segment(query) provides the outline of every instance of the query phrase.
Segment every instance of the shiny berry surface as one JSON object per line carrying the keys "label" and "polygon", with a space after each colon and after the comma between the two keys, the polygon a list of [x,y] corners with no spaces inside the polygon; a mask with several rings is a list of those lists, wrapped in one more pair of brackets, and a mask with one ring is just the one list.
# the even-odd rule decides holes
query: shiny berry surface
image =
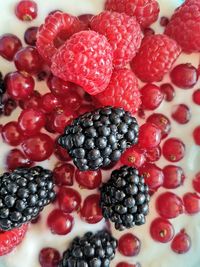
{"label": "shiny berry surface", "polygon": [[99,187],[102,181],[102,175],[101,170],[95,171],[81,171],[77,169],[75,173],[75,177],[80,187],[88,189],[92,189],[91,190]]}
{"label": "shiny berry surface", "polygon": [[185,176],[182,168],[178,166],[172,165],[168,165],[163,168],[164,180],[163,187],[167,188],[168,189],[174,189],[184,184]]}
{"label": "shiny berry surface", "polygon": [[183,230],[175,236],[171,244],[171,248],[175,253],[180,254],[184,254],[188,252],[190,250],[191,246],[191,239],[189,235]]}
{"label": "shiny berry surface", "polygon": [[146,150],[145,153],[146,158],[147,162],[155,162],[159,160],[161,156],[161,149],[158,145],[157,147],[155,147],[151,149]]}
{"label": "shiny berry surface", "polygon": [[193,184],[193,188],[194,188],[196,192],[200,193],[200,172],[196,174],[195,177],[192,182]]}
{"label": "shiny berry surface", "polygon": [[162,92],[161,91],[159,87],[153,84],[147,84],[140,90],[142,103],[142,107],[145,109],[149,110],[153,110],[157,108],[161,103],[162,102],[164,97]]}
{"label": "shiny berry surface", "polygon": [[59,207],[62,211],[66,213],[70,213],[76,211],[80,208],[81,201],[81,197],[79,193],[75,190],[71,188],[62,187],[59,191],[57,197],[58,195],[58,201]]}
{"label": "shiny berry surface", "polygon": [[193,96],[193,102],[198,105],[200,105],[200,89],[198,89],[194,91]]}
{"label": "shiny berry surface", "polygon": [[159,145],[161,140],[161,132],[159,128],[153,124],[149,123],[145,123],[140,127],[139,134],[139,146],[143,147],[141,148],[149,149],[155,147]]}
{"label": "shiny berry surface", "polygon": [[15,14],[17,17],[19,19],[23,21],[31,21],[37,17],[37,13],[38,9],[37,4],[35,1],[29,0],[21,0],[16,4],[15,9]]}
{"label": "shiny berry surface", "polygon": [[180,197],[175,194],[171,192],[167,192],[160,194],[156,200],[156,208],[159,215],[167,219],[175,218],[176,217],[183,213],[184,209],[183,203]]}
{"label": "shiny berry surface", "polygon": [[169,119],[164,114],[160,113],[154,113],[152,114],[147,118],[147,122],[151,123],[157,126],[161,131],[162,138],[164,138],[168,136],[171,130],[171,123]]}
{"label": "shiny berry surface", "polygon": [[69,93],[69,92],[75,85],[69,82],[61,80],[61,79],[55,76],[51,75],[50,75],[47,81],[47,85],[51,91],[55,96],[63,97],[67,94]]}
{"label": "shiny berry surface", "polygon": [[3,114],[6,116],[10,116],[12,113],[17,107],[17,102],[14,100],[10,98],[8,98],[8,99],[4,101],[4,107]]}
{"label": "shiny berry surface", "polygon": [[120,160],[122,164],[129,166],[134,166],[132,167],[138,168],[142,166],[145,162],[146,160],[145,156],[145,152],[141,149],[135,146],[133,146],[125,151],[122,155]]}
{"label": "shiny berry surface", "polygon": [[61,186],[71,186],[73,185],[73,181],[74,173],[75,169],[73,165],[68,163],[64,163],[54,168],[53,172],[54,174],[54,180],[56,184],[56,185]]}
{"label": "shiny berry surface", "polygon": [[4,34],[0,36],[0,56],[1,56],[6,59],[10,61],[12,61],[14,56],[18,50],[22,47],[22,44],[20,40],[16,35],[10,34]]}
{"label": "shiny berry surface", "polygon": [[141,243],[139,239],[134,235],[130,233],[129,233],[122,235],[119,239],[118,248],[119,252],[123,255],[129,257],[135,256],[139,254],[141,246]]}
{"label": "shiny berry surface", "polygon": [[62,210],[55,209],[57,210],[53,210],[48,216],[47,220],[47,224],[53,234],[62,235],[66,235],[71,232],[71,231],[73,227],[74,222],[74,218],[69,214],[67,214],[61,211]]}
{"label": "shiny berry surface", "polygon": [[166,27],[168,25],[169,21],[169,19],[167,17],[163,16],[160,18],[160,24],[162,27]]}
{"label": "shiny berry surface", "polygon": [[30,167],[32,165],[32,161],[29,159],[27,157],[21,150],[17,149],[14,149],[9,151],[6,157],[6,168],[9,170],[13,170],[19,167]]}
{"label": "shiny berry surface", "polygon": [[24,39],[26,43],[27,44],[31,46],[35,46],[36,44],[36,38],[38,30],[38,27],[31,27],[27,29],[24,34]]}
{"label": "shiny berry surface", "polygon": [[61,98],[62,102],[64,107],[66,107],[70,110],[77,110],[81,105],[83,100],[82,99],[80,95],[74,90],[70,90],[68,94],[66,94],[64,98]]}
{"label": "shiny berry surface", "polygon": [[190,110],[188,106],[184,104],[181,104],[177,105],[173,107],[172,108],[172,115],[171,115],[174,120],[178,123],[181,124],[185,124],[189,122],[191,118],[191,114]]}
{"label": "shiny berry surface", "polygon": [[185,146],[183,142],[180,139],[176,138],[170,138],[165,141],[165,142],[162,149],[163,153],[163,155],[168,161],[173,162],[177,162],[181,160],[185,155]]}
{"label": "shiny berry surface", "polygon": [[172,240],[174,236],[175,232],[173,225],[166,219],[162,218],[155,218],[151,223],[150,228],[150,232],[151,236],[155,241],[163,243],[166,243]]}
{"label": "shiny berry surface", "polygon": [[67,149],[62,148],[60,145],[59,146],[57,142],[55,142],[54,153],[57,158],[61,161],[70,161],[71,159],[71,158],[66,150]]}
{"label": "shiny berry surface", "polygon": [[48,113],[52,112],[55,108],[59,106],[59,100],[51,93],[47,93],[45,94],[41,97],[40,104],[40,108],[43,112]]}
{"label": "shiny berry surface", "polygon": [[194,129],[193,133],[193,137],[196,144],[197,145],[199,145],[200,147],[200,126],[198,126]]}
{"label": "shiny berry surface", "polygon": [[94,15],[90,14],[81,14],[83,15],[79,15],[78,17],[80,21],[84,24],[84,29],[89,29],[90,27],[90,22],[92,18]]}
{"label": "shiny berry surface", "polygon": [[40,251],[39,256],[39,262],[41,266],[42,267],[58,267],[61,257],[59,252],[57,252],[59,251],[53,248],[47,247],[48,248],[44,248]]}
{"label": "shiny berry surface", "polygon": [[19,145],[22,141],[24,137],[23,136],[20,132],[18,126],[17,122],[11,121],[13,122],[8,122],[8,123],[4,125],[1,131],[2,137],[5,142],[10,145],[15,146]]}
{"label": "shiny berry surface", "polygon": [[164,83],[166,84],[162,84],[160,87],[160,89],[164,95],[164,97],[165,101],[170,102],[174,99],[175,95],[175,91],[172,85],[168,83]]}
{"label": "shiny berry surface", "polygon": [[183,201],[185,209],[186,212],[191,215],[200,212],[200,196],[195,193],[186,193],[183,197]]}
{"label": "shiny berry surface", "polygon": [[33,91],[33,92],[28,98],[24,100],[20,100],[19,103],[19,105],[21,109],[27,109],[31,108],[34,109],[38,109],[39,107],[40,102],[41,98],[41,94],[37,91]]}

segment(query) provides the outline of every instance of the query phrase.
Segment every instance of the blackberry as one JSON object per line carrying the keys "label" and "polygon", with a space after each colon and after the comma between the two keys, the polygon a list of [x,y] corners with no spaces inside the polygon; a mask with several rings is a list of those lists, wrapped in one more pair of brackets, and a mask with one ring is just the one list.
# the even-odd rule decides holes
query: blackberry
{"label": "blackberry", "polygon": [[43,169],[42,167],[37,166],[29,169],[27,168],[19,168],[15,169],[11,174],[7,172],[0,176],[0,230],[6,231],[21,226],[22,224],[32,220],[32,219],[36,218],[41,210],[54,199],[56,193],[52,190],[54,186],[52,178],[53,174],[50,170]]}
{"label": "blackberry", "polygon": [[130,115],[130,113],[125,111],[121,108],[108,107],[104,107],[91,112],[86,113],[73,121],[71,125],[66,127],[64,134],[59,137],[58,142],[62,147],[66,149],[72,158],[76,166],[82,171],[89,170],[95,170],[109,165],[113,162],[118,161],[124,151],[133,144],[137,143],[138,139],[138,134],[139,128],[136,119]]}
{"label": "blackberry", "polygon": [[126,166],[122,166],[121,168],[113,171],[110,180],[106,183],[104,183],[100,189],[100,205],[102,209],[103,216],[107,219],[110,219],[114,224],[116,229],[121,231],[122,230],[133,227],[135,225],[141,225],[145,223],[145,217],[148,213],[149,209],[148,205],[150,198],[148,193],[149,189],[147,185],[146,185],[142,176],[140,176],[138,170],[134,168]]}
{"label": "blackberry", "polygon": [[6,91],[4,82],[3,77],[1,71],[0,74],[0,115],[3,114],[4,108],[3,100],[3,96],[5,92]]}
{"label": "blackberry", "polygon": [[115,257],[115,251],[117,247],[117,243],[116,239],[111,236],[109,232],[103,230],[98,232],[95,234],[88,232],[82,237],[77,237],[73,240],[71,245],[69,249],[64,252],[63,257],[60,263],[59,267],[110,267],[110,261]]}

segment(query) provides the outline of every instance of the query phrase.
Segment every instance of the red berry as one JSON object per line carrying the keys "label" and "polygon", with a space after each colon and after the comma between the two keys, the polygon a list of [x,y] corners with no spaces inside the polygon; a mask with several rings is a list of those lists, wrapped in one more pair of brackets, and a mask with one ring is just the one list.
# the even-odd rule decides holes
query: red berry
{"label": "red berry", "polygon": [[53,170],[54,176],[54,180],[56,184],[56,185],[61,186],[72,186],[73,184],[73,178],[75,169],[73,165],[68,163],[65,163],[58,166]]}
{"label": "red berry", "polygon": [[20,100],[19,103],[19,107],[20,105],[21,109],[27,109],[29,108],[32,109],[30,108],[34,109],[38,109],[39,107],[41,96],[41,94],[37,91],[33,91],[33,92],[28,98],[24,100]]}
{"label": "red berry", "polygon": [[146,159],[145,156],[145,155],[143,150],[135,146],[128,148],[122,155],[120,160],[123,165],[131,166],[137,168],[141,167],[144,163]]}
{"label": "red berry", "polygon": [[23,136],[20,132],[18,126],[17,122],[12,121],[4,125],[1,131],[2,137],[4,141],[10,145],[15,146],[19,145],[22,141],[24,137]]}
{"label": "red berry", "polygon": [[164,95],[165,100],[168,102],[170,102],[174,99],[175,95],[175,91],[172,85],[167,83],[163,84],[160,86],[160,88],[161,90]]}
{"label": "red berry", "polygon": [[90,24],[91,25],[91,29],[97,32],[106,36],[113,50],[113,61],[114,67],[121,68],[131,61],[136,54],[140,46],[143,37],[142,32],[138,23],[135,17],[131,17],[123,13],[112,12],[108,11],[105,11],[93,17]]}
{"label": "red berry", "polygon": [[66,149],[63,148],[59,145],[58,144],[56,141],[55,144],[54,153],[57,158],[62,161],[70,161],[71,159],[71,158],[66,150]]}
{"label": "red berry", "polygon": [[9,231],[4,232],[0,231],[0,256],[1,256],[5,255],[9,253],[21,243],[27,231],[28,226],[27,224],[23,224],[21,227],[13,229]]}
{"label": "red berry", "polygon": [[31,46],[35,46],[36,45],[36,41],[37,37],[38,27],[31,27],[27,29],[24,34],[24,39],[26,43],[27,44]]}
{"label": "red berry", "polygon": [[4,101],[4,105],[3,114],[6,116],[10,116],[15,109],[16,109],[17,105],[17,104],[13,99],[9,99],[8,97],[8,99]]}
{"label": "red berry", "polygon": [[200,172],[199,174],[198,172],[193,180],[193,187],[195,190],[196,191],[199,193],[200,193]]}
{"label": "red berry", "polygon": [[161,216],[168,219],[174,218],[178,216],[183,213],[184,209],[183,203],[180,197],[179,197],[175,194],[171,192],[166,192],[161,194],[160,194],[156,200],[156,207],[157,211],[159,214]]}
{"label": "red berry", "polygon": [[145,154],[147,162],[151,162],[151,163],[159,160],[161,156],[161,149],[158,145],[158,147],[155,147],[151,149],[146,150]]}
{"label": "red berry", "polygon": [[119,251],[122,255],[130,257],[138,255],[140,251],[141,245],[141,243],[139,239],[134,235],[130,233],[128,233],[121,236],[118,242],[118,249]]}
{"label": "red berry", "polygon": [[199,0],[191,0],[189,1],[184,1],[182,5],[178,8],[176,9],[169,22],[169,23],[166,28],[165,33],[172,38],[177,41],[182,48],[184,52],[199,52],[200,50],[200,4]]}
{"label": "red berry", "polygon": [[162,149],[163,153],[163,155],[168,161],[173,162],[177,162],[181,160],[185,155],[185,146],[183,142],[179,139],[175,138],[170,138],[165,141],[165,142]]}
{"label": "red berry", "polygon": [[64,107],[67,107],[67,109],[75,111],[76,110],[80,107],[83,101],[81,96],[74,90],[70,90],[68,94],[65,95],[65,97],[62,97],[60,98]]}
{"label": "red berry", "polygon": [[193,87],[197,82],[198,78],[198,74],[197,69],[193,66],[191,64],[187,63],[188,64],[182,64],[178,65],[171,71],[170,76],[173,83],[174,84],[178,87],[182,88],[183,89],[189,89]]}
{"label": "red berry", "polygon": [[134,264],[132,264],[125,262],[120,262],[115,266],[118,267],[140,267],[142,266],[138,263]]}
{"label": "red berry", "polygon": [[153,84],[146,84],[140,91],[141,95],[142,107],[145,109],[149,110],[153,110],[159,107],[159,106],[163,100],[164,96],[159,87]]}
{"label": "red berry", "polygon": [[6,165],[8,170],[13,170],[19,167],[30,167],[32,164],[32,162],[27,158],[23,152],[18,149],[13,149],[7,154],[6,161]]}
{"label": "red berry", "polygon": [[38,12],[37,3],[35,1],[29,0],[22,0],[18,2],[15,8],[15,14],[20,20],[27,21],[31,21],[37,17],[37,10]]}
{"label": "red berry", "polygon": [[75,176],[76,180],[80,186],[80,187],[84,188],[89,189],[91,190],[99,187],[102,181],[102,175],[101,170],[95,171],[81,171],[77,169],[75,173]]}
{"label": "red berry", "polygon": [[183,230],[175,236],[171,244],[171,248],[175,253],[182,254],[186,253],[190,250],[191,246],[191,239],[189,235]]}
{"label": "red berry", "polygon": [[142,27],[146,27],[150,25],[157,20],[159,13],[159,5],[157,1],[155,0],[150,0],[146,1],[140,0],[107,0],[105,6],[106,9],[109,10],[118,12],[122,13],[123,12],[131,16],[133,16],[137,19],[141,26]]}
{"label": "red berry", "polygon": [[162,138],[164,138],[168,136],[171,130],[171,125],[170,121],[164,114],[158,113],[154,113],[152,114],[147,118],[147,122],[151,123],[157,126],[161,131]]}
{"label": "red berry", "polygon": [[40,104],[40,108],[43,112],[48,113],[53,111],[56,107],[61,106],[61,104],[59,102],[58,98],[51,93],[47,93],[45,94],[41,97]]}
{"label": "red berry", "polygon": [[61,257],[59,252],[56,249],[52,248],[47,247],[49,248],[44,248],[40,251],[39,258],[39,262],[41,266],[42,267],[58,267]]}
{"label": "red berry", "polygon": [[29,135],[34,135],[39,132],[41,128],[45,125],[45,117],[43,113],[41,111],[33,109],[26,109],[22,111],[18,119],[18,125],[20,130],[26,135],[31,136]]}
{"label": "red berry", "polygon": [[84,104],[82,105],[81,105],[79,109],[77,111],[78,115],[83,115],[85,113],[93,111],[95,108],[96,107],[91,104]]}
{"label": "red berry", "polygon": [[4,34],[0,36],[0,55],[4,58],[10,61],[12,61],[14,56],[18,50],[22,47],[22,44],[20,40],[16,35],[10,34]]}
{"label": "red berry", "polygon": [[83,31],[75,34],[69,39],[65,43],[64,45],[59,48],[57,53],[53,56],[52,61],[51,70],[54,75],[66,81],[74,82],[82,87],[86,91],[92,95],[102,92],[108,86],[112,72],[112,63],[113,53],[112,49],[110,45],[105,37],[93,31]]}
{"label": "red berry", "polygon": [[149,149],[155,147],[159,145],[161,140],[161,132],[159,128],[153,124],[146,122],[148,123],[143,124],[140,128],[139,135],[139,144],[142,148]]}
{"label": "red berry", "polygon": [[169,21],[170,20],[166,17],[164,16],[160,18],[160,24],[162,27],[166,27],[168,25]]}
{"label": "red berry", "polygon": [[28,98],[32,93],[34,89],[35,83],[33,78],[28,74],[24,72],[20,72],[16,71],[17,72],[12,72],[7,75],[6,74],[5,81],[8,95],[15,100],[23,100]]}
{"label": "red berry", "polygon": [[59,207],[62,211],[66,213],[70,213],[76,211],[80,208],[81,201],[81,197],[79,193],[75,190],[71,188],[68,188],[64,187],[60,189],[57,196],[58,196],[58,201]]}
{"label": "red berry", "polygon": [[172,67],[173,64],[180,54],[181,50],[175,41],[167,36],[162,34],[158,34],[154,35],[151,35],[144,38],[141,46],[137,54],[131,63],[131,66],[134,72],[142,81],[149,82],[161,81],[166,73],[168,73]]}
{"label": "red berry", "polygon": [[71,232],[72,229],[74,224],[74,218],[69,214],[67,214],[61,211],[61,210],[55,209],[57,210],[53,210],[48,216],[47,220],[47,224],[53,234],[62,235],[66,235]]}
{"label": "red berry", "polygon": [[195,104],[200,105],[200,89],[197,89],[197,90],[193,92],[193,101]]}
{"label": "red berry", "polygon": [[132,71],[127,69],[121,69],[119,70],[114,70],[109,84],[107,88],[101,93],[96,95],[95,98],[99,101],[101,105],[107,106],[108,105],[112,106],[121,107],[133,114],[137,111],[141,103],[140,96],[138,81],[136,77]]}
{"label": "red berry", "polygon": [[187,213],[193,215],[191,214],[195,214],[199,212],[200,212],[200,196],[195,193],[186,193],[183,197],[183,201],[185,209]]}
{"label": "red berry", "polygon": [[200,145],[200,126],[198,126],[194,129],[193,133],[193,137],[196,144],[196,145]]}
{"label": "red berry", "polygon": [[159,167],[154,164],[149,163],[145,163],[140,169],[140,173],[144,176],[146,184],[148,185],[150,190],[154,192],[155,191],[160,187],[163,185],[164,176],[162,171]]}
{"label": "red berry", "polygon": [[20,71],[24,71],[30,74],[36,74],[40,72],[42,68],[43,64],[43,62],[36,48],[32,46],[28,46],[21,49],[16,53],[14,57],[14,61],[16,68]]}
{"label": "red berry", "polygon": [[153,220],[150,226],[150,232],[151,236],[154,240],[162,243],[166,243],[172,240],[174,236],[175,233],[173,225],[166,219],[162,218],[157,218]]}
{"label": "red berry", "polygon": [[177,122],[181,124],[185,124],[189,122],[191,118],[191,113],[189,107],[184,104],[180,104],[175,106],[172,108],[172,118]]}
{"label": "red berry", "polygon": [[26,139],[22,144],[22,148],[24,152],[30,160],[35,161],[42,161],[47,159],[52,155],[54,146],[53,140],[47,135],[43,133],[39,133],[34,136],[32,136]]}
{"label": "red berry", "polygon": [[94,194],[92,195],[88,195],[90,196],[86,197],[83,203],[82,207],[80,211],[81,218],[86,221],[86,222],[91,224],[95,224],[102,220],[103,218],[101,209],[99,205],[100,199],[99,195],[98,194]]}
{"label": "red berry", "polygon": [[73,89],[76,85],[73,84],[67,81],[63,81],[63,80],[58,78],[58,77],[51,75],[50,75],[47,81],[47,84],[52,93],[56,96],[63,97],[67,94],[69,93],[69,91]]}
{"label": "red berry", "polygon": [[90,22],[94,15],[92,14],[81,14],[83,15],[79,15],[78,17],[80,21],[84,24],[84,29],[86,29],[86,30],[90,28]]}
{"label": "red berry", "polygon": [[183,185],[185,179],[185,175],[182,168],[178,166],[172,165],[168,165],[163,168],[164,180],[163,187],[164,187],[168,189],[174,189],[182,185]]}
{"label": "red berry", "polygon": [[155,31],[151,28],[150,27],[143,29],[144,38],[145,37],[150,35],[154,35],[155,33]]}

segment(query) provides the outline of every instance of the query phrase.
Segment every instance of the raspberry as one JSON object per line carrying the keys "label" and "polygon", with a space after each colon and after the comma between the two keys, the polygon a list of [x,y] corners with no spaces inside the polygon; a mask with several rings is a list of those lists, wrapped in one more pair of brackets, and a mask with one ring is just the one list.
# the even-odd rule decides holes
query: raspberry
{"label": "raspberry", "polygon": [[140,48],[138,53],[133,60],[131,65],[134,72],[142,81],[151,82],[157,81],[161,81],[164,75],[169,72],[174,62],[177,58],[181,52],[181,48],[179,46],[174,40],[165,35],[161,34],[156,34],[158,35],[153,35],[145,37]]}
{"label": "raspberry", "polygon": [[26,233],[28,226],[29,225],[25,224],[20,227],[21,228],[16,228],[12,230],[4,232],[0,232],[0,256],[2,256],[11,252],[16,246],[20,244]]}
{"label": "raspberry", "polygon": [[113,63],[115,67],[124,67],[127,63],[131,61],[136,54],[140,47],[143,35],[139,25],[135,18],[129,16],[125,14],[121,14],[116,12],[105,11],[94,17],[91,21],[91,29],[97,32],[106,36],[113,49]]}
{"label": "raspberry", "polygon": [[106,90],[99,94],[95,96],[98,101],[104,106],[111,105],[109,106],[121,107],[133,114],[137,111],[141,103],[140,96],[139,87],[137,78],[131,70],[125,69],[121,69],[119,70],[114,70],[114,71],[111,77],[111,80]]}
{"label": "raspberry", "polygon": [[39,30],[36,44],[38,51],[40,54],[44,59],[46,61],[50,64],[52,56],[56,53],[57,49],[54,43],[55,40],[58,35],[64,31],[67,38],[73,34],[81,29],[81,24],[79,20],[75,17],[66,13],[63,13],[59,11],[57,11],[46,18],[44,24],[40,26]]}
{"label": "raspberry", "polygon": [[82,31],[75,34],[61,46],[57,53],[53,57],[52,62],[51,69],[54,75],[66,81],[70,81],[76,83],[82,87],[86,91],[90,94],[94,95],[101,92],[105,90],[109,83],[112,72],[112,67],[113,53],[112,48],[105,37],[93,31]]}
{"label": "raspberry", "polygon": [[175,12],[166,28],[165,33],[172,38],[177,41],[177,42],[182,48],[184,52],[199,52],[200,50],[200,1],[198,0],[192,0],[188,1],[185,1],[182,6],[175,10]]}
{"label": "raspberry", "polygon": [[157,20],[159,13],[159,5],[157,1],[153,0],[107,0],[105,5],[105,9],[108,10],[116,11],[122,13],[126,13],[127,15],[136,17],[136,18],[141,26],[145,28]]}

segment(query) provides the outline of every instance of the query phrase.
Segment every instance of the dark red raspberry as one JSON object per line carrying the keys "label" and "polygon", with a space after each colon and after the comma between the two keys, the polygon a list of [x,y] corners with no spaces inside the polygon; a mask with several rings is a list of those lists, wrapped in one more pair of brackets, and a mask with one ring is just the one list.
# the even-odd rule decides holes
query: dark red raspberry
{"label": "dark red raspberry", "polygon": [[82,87],[86,91],[90,94],[94,95],[101,92],[105,90],[109,83],[112,73],[112,67],[113,53],[111,45],[108,42],[106,37],[97,33],[93,31],[82,31],[75,34],[68,40],[64,44],[53,57],[52,62],[51,69],[54,75],[64,80],[76,83]]}
{"label": "dark red raspberry", "polygon": [[198,0],[188,0],[183,3],[179,8],[175,10],[175,12],[172,17],[166,28],[165,33],[172,38],[177,41],[182,48],[184,52],[199,52],[200,50],[200,1]]}
{"label": "dark red raspberry", "polygon": [[119,70],[114,70],[109,84],[105,91],[95,96],[96,99],[104,106],[109,106],[121,107],[133,114],[137,111],[141,103],[140,96],[139,87],[137,78],[131,70],[125,69],[121,69]]}
{"label": "dark red raspberry", "polygon": [[131,65],[134,72],[142,81],[149,82],[161,81],[164,75],[169,72],[173,64],[180,54],[181,53],[181,49],[177,43],[174,40],[163,34],[158,34],[154,35],[148,36],[144,38],[141,46],[136,56],[133,60]]}
{"label": "dark red raspberry", "polygon": [[159,5],[157,1],[155,0],[107,0],[105,5],[105,9],[115,11],[122,13],[122,12],[127,14],[130,16],[135,16],[138,21],[142,27],[146,27],[148,26],[157,20],[159,13]]}
{"label": "dark red raspberry", "polygon": [[142,38],[143,37],[142,32],[138,23],[134,17],[131,17],[125,14],[121,14],[116,12],[105,11],[94,17],[91,21],[91,29],[97,32],[106,36],[113,49],[113,63],[115,67],[124,67],[127,63],[131,61],[136,54],[141,44]]}

